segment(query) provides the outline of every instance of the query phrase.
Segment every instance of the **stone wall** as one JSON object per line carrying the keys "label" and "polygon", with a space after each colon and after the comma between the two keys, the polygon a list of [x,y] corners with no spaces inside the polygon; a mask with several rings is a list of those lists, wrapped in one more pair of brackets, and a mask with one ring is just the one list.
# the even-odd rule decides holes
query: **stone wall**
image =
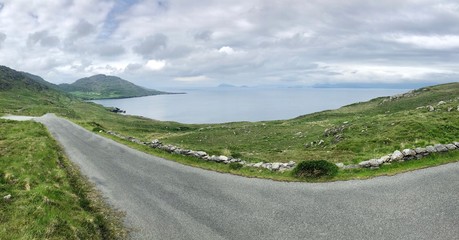
{"label": "stone wall", "polygon": [[144,142],[140,140],[133,137],[128,137],[112,131],[107,131],[106,133],[117,137],[123,139],[139,144],[148,146],[152,148],[160,149],[170,153],[175,154],[186,156],[189,156],[201,159],[205,161],[209,161],[226,164],[233,163],[238,163],[250,167],[260,168],[264,168],[273,171],[278,171],[282,172],[285,171],[290,170],[295,167],[296,163],[293,161],[286,163],[277,162],[271,163],[266,163],[262,162],[256,163],[248,163],[238,158],[233,158],[229,156],[225,156],[221,155],[218,156],[214,155],[210,155],[203,151],[197,151],[186,149],[181,148],[173,145],[168,144],[164,144],[157,139],[150,142]]}

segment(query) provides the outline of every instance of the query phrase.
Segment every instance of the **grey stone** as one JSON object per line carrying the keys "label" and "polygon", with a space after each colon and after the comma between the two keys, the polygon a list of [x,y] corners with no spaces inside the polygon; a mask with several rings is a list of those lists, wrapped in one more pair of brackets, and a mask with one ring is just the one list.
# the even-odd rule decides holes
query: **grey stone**
{"label": "grey stone", "polygon": [[453,107],[450,107],[446,110],[449,112],[451,112],[453,109]]}
{"label": "grey stone", "polygon": [[441,144],[438,144],[434,145],[434,146],[438,153],[439,152],[447,152],[448,150],[449,149],[444,146],[446,145]]}
{"label": "grey stone", "polygon": [[446,102],[444,101],[439,101],[437,104],[437,106],[444,104],[446,104]]}
{"label": "grey stone", "polygon": [[427,149],[425,148],[421,148],[419,147],[415,149],[415,152],[418,154],[422,154],[427,152]]}
{"label": "grey stone", "polygon": [[227,161],[230,159],[228,157],[221,155],[222,156],[218,156],[218,161],[221,161],[219,162],[223,161]]}
{"label": "grey stone", "polygon": [[263,162],[258,162],[260,163],[256,163],[252,166],[258,168],[262,166],[263,164]]}
{"label": "grey stone", "polygon": [[435,108],[434,107],[429,105],[430,106],[427,106],[428,111],[433,112],[431,111],[435,111]]}
{"label": "grey stone", "polygon": [[437,151],[435,147],[430,145],[426,147],[427,152],[432,153],[436,153]]}
{"label": "grey stone", "polygon": [[279,170],[279,169],[281,165],[282,164],[275,162],[277,163],[273,163],[271,169],[274,170]]}
{"label": "grey stone", "polygon": [[406,157],[412,157],[416,155],[416,154],[415,150],[409,149],[404,149],[402,152],[402,154]]}
{"label": "grey stone", "polygon": [[295,162],[293,161],[289,161],[288,164],[289,167],[291,167],[295,166]]}
{"label": "grey stone", "polygon": [[452,144],[457,145],[455,146],[459,148],[459,142],[455,142]]}
{"label": "grey stone", "polygon": [[383,163],[390,162],[391,158],[391,155],[387,155],[380,158],[381,163]]}
{"label": "grey stone", "polygon": [[453,150],[457,149],[456,145],[454,144],[446,144],[445,147],[449,150]]}
{"label": "grey stone", "polygon": [[358,164],[359,166],[363,168],[367,168],[371,166],[370,160],[366,161],[363,161]]}
{"label": "grey stone", "polygon": [[403,159],[404,155],[398,150],[397,150],[393,152],[391,156],[391,161],[399,161]]}
{"label": "grey stone", "polygon": [[2,198],[6,201],[9,201],[11,198],[12,197],[11,194],[9,194],[5,196]]}
{"label": "grey stone", "polygon": [[345,164],[344,166],[344,163],[340,163],[342,162],[338,163],[335,163],[336,166],[340,168],[344,168]]}
{"label": "grey stone", "polygon": [[378,160],[380,159],[373,159],[369,160],[370,167],[378,167],[383,163]]}
{"label": "grey stone", "polygon": [[203,157],[207,155],[207,153],[203,151],[197,151],[196,154],[201,157]]}

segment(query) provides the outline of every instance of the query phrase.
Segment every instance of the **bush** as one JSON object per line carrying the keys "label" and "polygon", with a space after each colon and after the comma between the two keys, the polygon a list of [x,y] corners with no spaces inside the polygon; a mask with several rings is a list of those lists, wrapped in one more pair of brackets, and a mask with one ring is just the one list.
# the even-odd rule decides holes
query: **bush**
{"label": "bush", "polygon": [[308,177],[312,177],[316,178],[324,176],[331,176],[329,177],[336,175],[338,172],[338,167],[334,164],[324,160],[318,160],[314,161],[305,161],[301,162],[294,168],[292,172],[296,177],[303,178]]}
{"label": "bush", "polygon": [[242,168],[243,166],[242,164],[235,162],[233,162],[229,164],[229,168],[233,170],[238,170]]}

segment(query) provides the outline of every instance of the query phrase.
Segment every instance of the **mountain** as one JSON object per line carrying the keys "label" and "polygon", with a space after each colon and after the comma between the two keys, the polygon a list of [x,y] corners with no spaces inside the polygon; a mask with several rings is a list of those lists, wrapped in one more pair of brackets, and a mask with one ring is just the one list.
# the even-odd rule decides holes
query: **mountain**
{"label": "mountain", "polygon": [[36,91],[46,91],[52,88],[43,82],[45,82],[47,82],[42,79],[40,80],[31,76],[35,76],[36,75],[28,74],[11,69],[5,66],[0,66],[0,91],[7,91],[18,89],[24,89]]}
{"label": "mountain", "polygon": [[59,89],[84,99],[98,99],[121,98],[125,98],[145,96],[154,95],[164,94],[168,94],[168,93],[141,87],[121,78],[114,76],[100,74],[80,79],[71,84],[62,84],[58,85]]}

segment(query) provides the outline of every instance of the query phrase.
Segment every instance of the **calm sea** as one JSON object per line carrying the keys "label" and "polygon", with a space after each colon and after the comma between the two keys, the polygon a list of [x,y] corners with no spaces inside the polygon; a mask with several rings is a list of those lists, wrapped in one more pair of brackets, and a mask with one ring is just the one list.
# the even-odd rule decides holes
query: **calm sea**
{"label": "calm sea", "polygon": [[135,98],[121,99],[95,100],[94,102],[109,107],[117,107],[124,110],[131,115],[137,115],[159,120],[187,123],[218,123],[240,121],[256,121],[290,119],[302,115],[319,111],[338,108],[345,105],[357,102],[366,101],[376,97],[388,96],[409,91],[405,89],[352,89],[330,88],[281,88],[271,89],[249,88],[232,88],[226,89],[212,88],[214,89],[184,90],[187,94],[167,95],[161,95]]}

